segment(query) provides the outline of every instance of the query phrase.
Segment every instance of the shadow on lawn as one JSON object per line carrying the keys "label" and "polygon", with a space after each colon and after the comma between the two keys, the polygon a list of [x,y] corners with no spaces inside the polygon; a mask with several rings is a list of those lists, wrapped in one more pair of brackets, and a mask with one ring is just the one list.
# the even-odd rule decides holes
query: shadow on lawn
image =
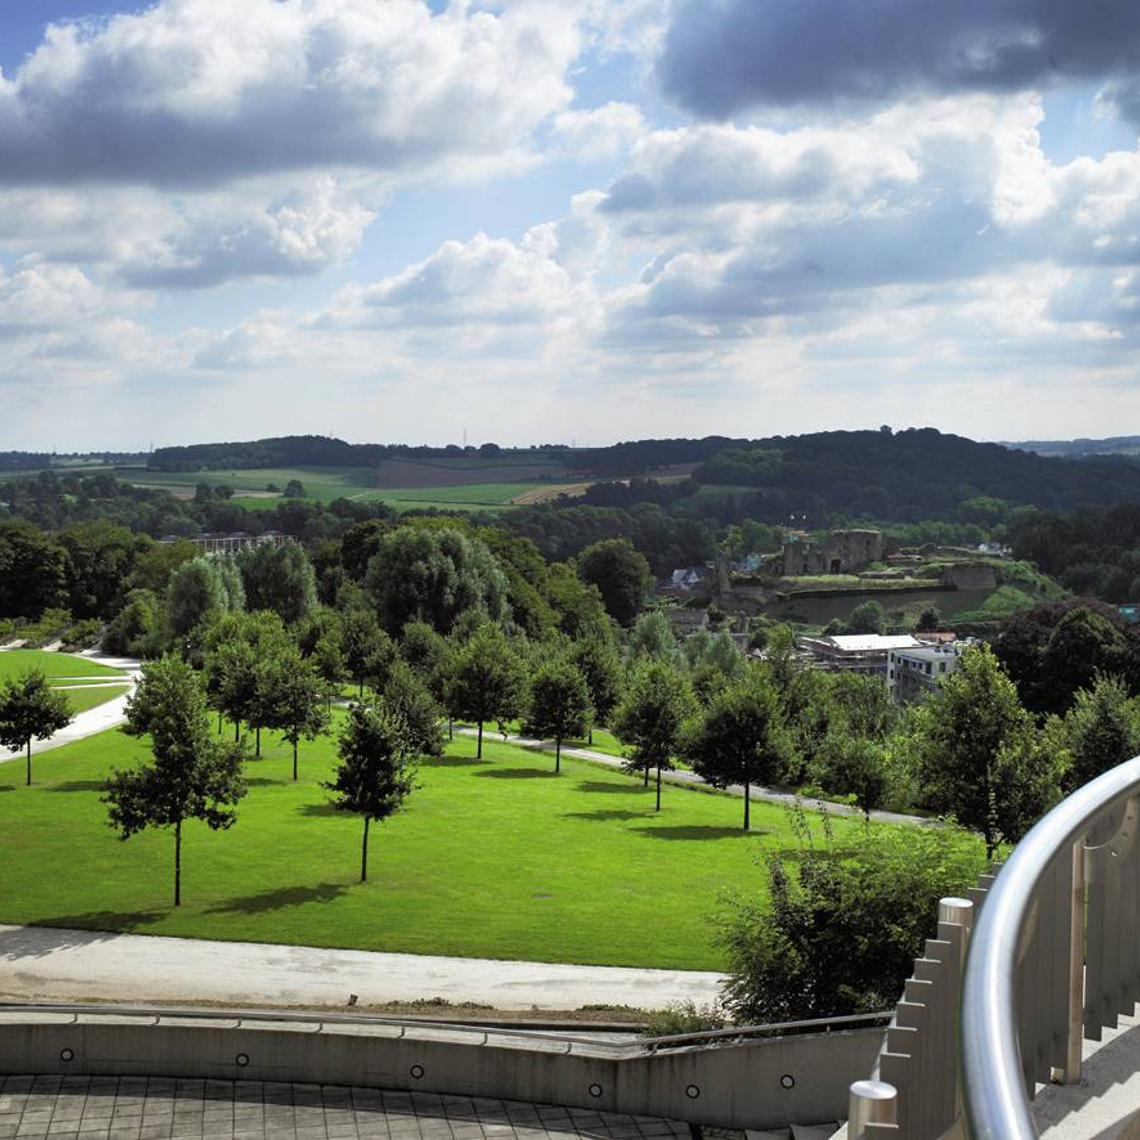
{"label": "shadow on lawn", "polygon": [[594,821],[626,821],[636,819],[645,819],[651,817],[652,812],[612,809],[614,810],[601,810],[590,812],[579,812],[563,813],[563,818],[580,819]]}
{"label": "shadow on lawn", "polygon": [[78,948],[105,941],[119,934],[133,932],[164,917],[160,912],[127,912],[97,911],[68,916],[49,916],[32,920],[24,927],[0,932],[0,960],[44,957],[56,950]]}
{"label": "shadow on lawn", "polygon": [[552,770],[529,768],[511,768],[509,769],[496,769],[476,773],[476,776],[500,779],[555,778],[559,775]]}
{"label": "shadow on lawn", "polygon": [[633,794],[652,793],[654,789],[645,787],[640,783],[614,783],[602,781],[586,780],[578,782],[577,788],[581,791],[596,793],[618,793]]}
{"label": "shadow on lawn", "polygon": [[445,768],[453,768],[469,766],[485,766],[491,764],[492,761],[463,756],[451,757],[446,756],[441,758],[424,759],[420,761],[420,767]]}
{"label": "shadow on lawn", "polygon": [[81,792],[102,791],[106,789],[107,781],[76,780],[78,781],[68,781],[46,786],[44,790],[55,792]]}
{"label": "shadow on lawn", "polygon": [[351,813],[339,811],[331,800],[322,802],[302,804],[298,809],[301,814],[311,817],[328,817],[338,815],[344,816]]}
{"label": "shadow on lawn", "polygon": [[705,840],[758,837],[773,834],[769,829],[755,828],[745,831],[740,827],[710,826],[678,826],[656,825],[638,829],[644,835],[651,838],[670,840]]}
{"label": "shadow on lawn", "polygon": [[334,901],[349,889],[346,884],[323,883],[315,886],[281,888],[263,893],[230,900],[209,908],[205,914],[240,914],[251,915],[314,902],[323,903]]}

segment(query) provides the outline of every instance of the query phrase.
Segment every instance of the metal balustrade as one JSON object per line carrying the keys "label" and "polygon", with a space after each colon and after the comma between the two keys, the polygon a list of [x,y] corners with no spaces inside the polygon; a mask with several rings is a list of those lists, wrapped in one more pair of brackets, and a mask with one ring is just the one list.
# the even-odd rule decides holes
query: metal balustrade
{"label": "metal balustrade", "polygon": [[1140,847],[1140,760],[1139,756],[1100,776],[1061,802],[1031,830],[996,874],[985,876],[967,900],[943,899],[936,937],[928,941],[893,1017],[873,1080],[852,1085],[848,1140],[889,1136],[902,1140],[937,1140],[965,1135],[980,1140],[1028,1140],[1038,1135],[1030,1106],[1039,1085],[1052,1081],[1071,1083],[1081,1080],[1082,1039],[1100,1040],[1103,1028],[1116,1028],[1119,1015],[1132,1015],[1140,995]]}

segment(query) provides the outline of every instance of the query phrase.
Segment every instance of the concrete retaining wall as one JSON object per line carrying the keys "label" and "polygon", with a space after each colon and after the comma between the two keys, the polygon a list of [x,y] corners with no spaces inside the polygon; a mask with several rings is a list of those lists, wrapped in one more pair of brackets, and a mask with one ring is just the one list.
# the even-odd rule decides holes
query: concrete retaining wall
{"label": "concrete retaining wall", "polygon": [[881,1028],[752,1040],[739,1045],[680,1049],[657,1052],[492,1035],[416,1026],[85,1014],[0,1012],[0,1072],[30,1074],[114,1074],[293,1082],[449,1093],[582,1107],[735,1128],[765,1128],[842,1118],[846,1113],[848,1086],[871,1071],[883,1035]]}

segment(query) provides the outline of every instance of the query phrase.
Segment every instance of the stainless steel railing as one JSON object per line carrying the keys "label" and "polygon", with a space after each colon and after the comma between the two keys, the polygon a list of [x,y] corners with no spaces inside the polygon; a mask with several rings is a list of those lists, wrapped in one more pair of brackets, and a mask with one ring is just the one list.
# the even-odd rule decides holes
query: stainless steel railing
{"label": "stainless steel railing", "polygon": [[888,1136],[903,1140],[928,1140],[965,1135],[980,1140],[1028,1140],[1038,1135],[1030,1106],[1040,1083],[1080,1081],[1083,1037],[1099,1041],[1103,1028],[1116,1028],[1118,1015],[1131,1015],[1140,996],[1140,765],[1139,756],[1102,775],[1061,802],[1028,833],[996,875],[985,876],[968,900],[943,900],[936,939],[929,940],[897,1008],[873,1080],[852,1086],[849,1140]]}

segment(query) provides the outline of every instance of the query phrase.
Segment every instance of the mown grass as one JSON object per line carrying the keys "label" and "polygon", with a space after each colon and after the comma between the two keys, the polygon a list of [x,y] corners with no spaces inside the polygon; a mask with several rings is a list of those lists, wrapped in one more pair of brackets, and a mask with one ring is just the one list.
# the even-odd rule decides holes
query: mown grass
{"label": "mown grass", "polygon": [[[112,768],[131,767],[148,756],[146,744],[113,730],[42,755],[36,762],[34,787],[24,789],[20,764],[0,764],[0,865],[5,869],[0,921],[93,929],[435,954],[654,967],[716,969],[725,964],[710,935],[726,888],[765,891],[759,855],[795,846],[784,809],[754,803],[752,832],[742,833],[739,799],[667,786],[660,815],[637,778],[564,757],[562,776],[553,775],[553,758],[485,738],[483,762],[474,761],[475,740],[457,736],[444,760],[424,765],[407,809],[372,831],[369,883],[359,885],[360,820],[332,810],[320,785],[332,772],[335,745],[329,737],[301,747],[301,781],[290,781],[289,748],[263,736],[264,759],[248,764],[250,788],[233,829],[216,833],[195,822],[184,828],[184,906],[170,906],[173,843],[169,833],[148,831],[122,843],[108,827],[99,791]],[[860,821],[836,819],[836,833],[858,842]]]}
{"label": "mown grass", "polygon": [[104,679],[123,678],[122,672],[89,659],[68,654],[29,649],[15,649],[0,652],[0,681],[22,674],[31,669],[39,669],[48,679],[73,678],[100,678]]}
{"label": "mown grass", "polygon": [[84,712],[122,696],[127,690],[127,685],[119,686],[94,687],[86,686],[77,690],[69,689],[65,690],[67,698],[73,714]]}

